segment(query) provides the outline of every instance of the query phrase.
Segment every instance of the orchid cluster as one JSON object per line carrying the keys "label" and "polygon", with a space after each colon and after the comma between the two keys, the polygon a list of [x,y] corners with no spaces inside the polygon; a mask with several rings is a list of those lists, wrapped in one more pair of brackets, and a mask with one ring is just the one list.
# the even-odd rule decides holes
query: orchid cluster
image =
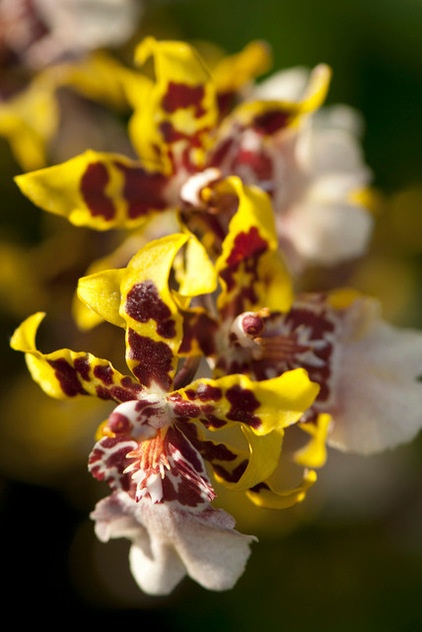
{"label": "orchid cluster", "polygon": [[[190,44],[147,37],[135,49],[135,69],[118,75],[131,110],[128,126],[133,156],[89,150],[64,162],[17,176],[17,186],[34,204],[71,222],[98,231],[117,231],[120,245],[79,279],[73,312],[78,326],[86,330],[105,322],[124,331],[126,373],[122,373],[111,362],[88,353],[65,348],[45,353],[36,348],[36,334],[45,314],[37,311],[16,328],[10,346],[24,353],[32,378],[53,398],[91,397],[110,401],[114,407],[100,427],[87,463],[91,475],[108,486],[111,494],[99,501],[91,515],[98,539],[126,538],[131,541],[130,568],[141,590],[153,594],[169,594],[187,574],[210,591],[231,589],[243,572],[255,537],[237,532],[232,515],[214,504],[216,483],[247,495],[251,503],[263,508],[284,509],[305,499],[327,457],[327,447],[369,455],[413,439],[422,426],[422,333],[411,330],[401,330],[383,321],[378,301],[347,286],[324,290],[303,287],[303,274],[312,264],[331,269],[357,259],[367,251],[373,225],[371,175],[360,152],[357,119],[347,107],[324,107],[331,71],[323,63],[310,72],[297,68],[257,82],[270,66],[270,52],[263,42],[253,42],[237,54],[208,64]],[[288,461],[297,469],[296,481],[283,480],[279,470]],[[295,449],[286,448],[286,436],[297,435]]]}

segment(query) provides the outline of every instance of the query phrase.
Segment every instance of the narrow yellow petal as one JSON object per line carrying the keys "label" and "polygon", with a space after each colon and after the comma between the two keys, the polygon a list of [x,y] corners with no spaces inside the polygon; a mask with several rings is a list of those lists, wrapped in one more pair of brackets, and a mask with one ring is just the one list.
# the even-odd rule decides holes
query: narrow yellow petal
{"label": "narrow yellow petal", "polygon": [[247,493],[248,498],[256,505],[263,508],[274,509],[287,509],[304,500],[308,489],[316,482],[317,478],[316,471],[309,470],[305,472],[302,482],[294,488],[282,491],[275,491],[266,483],[253,490],[249,490]]}

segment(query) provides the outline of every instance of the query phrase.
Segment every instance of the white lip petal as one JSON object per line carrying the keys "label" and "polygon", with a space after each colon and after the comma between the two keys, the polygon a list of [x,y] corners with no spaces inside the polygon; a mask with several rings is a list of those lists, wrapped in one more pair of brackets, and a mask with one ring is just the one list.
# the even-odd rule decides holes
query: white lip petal
{"label": "white lip petal", "polygon": [[164,503],[154,505],[149,498],[143,498],[137,503],[126,492],[116,492],[98,503],[91,516],[96,522],[96,532],[103,542],[111,538],[125,537],[131,540],[130,561],[131,571],[140,588],[148,594],[161,595],[169,594],[182,579],[187,575],[204,587],[210,590],[220,591],[232,588],[244,570],[250,553],[250,544],[255,538],[241,534],[234,529],[234,521],[231,516],[222,510],[215,510],[211,506],[200,512],[181,511],[173,508]]}

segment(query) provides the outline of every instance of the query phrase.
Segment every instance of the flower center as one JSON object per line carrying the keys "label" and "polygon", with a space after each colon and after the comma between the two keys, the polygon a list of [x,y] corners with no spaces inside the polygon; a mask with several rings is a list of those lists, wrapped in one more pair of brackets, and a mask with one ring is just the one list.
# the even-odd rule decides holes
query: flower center
{"label": "flower center", "polygon": [[137,449],[130,451],[126,457],[132,460],[131,464],[125,469],[124,473],[132,473],[132,479],[136,485],[135,499],[138,501],[148,494],[151,498],[152,502],[156,503],[161,501],[163,496],[163,490],[162,481],[166,474],[166,470],[170,470],[170,465],[167,455],[167,447],[166,440],[167,428],[163,428],[158,430],[156,435],[139,443]]}

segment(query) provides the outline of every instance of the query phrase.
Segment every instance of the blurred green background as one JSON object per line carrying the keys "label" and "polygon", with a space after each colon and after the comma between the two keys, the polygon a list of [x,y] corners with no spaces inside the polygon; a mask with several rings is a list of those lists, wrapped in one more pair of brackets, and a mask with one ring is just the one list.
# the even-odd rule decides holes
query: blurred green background
{"label": "blurred green background", "polygon": [[[19,441],[9,432],[3,433],[0,486],[1,520],[4,550],[3,577],[11,596],[29,610],[34,621],[60,625],[92,614],[95,624],[154,626],[165,630],[237,632],[257,630],[299,632],[413,632],[422,631],[422,437],[390,453],[368,459],[329,452],[329,460],[307,502],[280,515],[266,512],[261,524],[252,508],[239,502],[238,529],[259,534],[245,573],[233,590],[222,594],[207,592],[187,579],[169,598],[150,598],[140,594],[128,572],[127,543],[118,541],[103,545],[96,541],[88,514],[99,490],[92,491],[83,456],[69,466],[31,474],[30,450],[15,461]],[[342,2],[327,0],[292,2],[272,0],[151,0],[147,5],[138,33],[197,41],[212,41],[232,54],[254,39],[264,39],[272,46],[275,70],[326,61],[334,71],[328,103],[345,103],[359,109],[365,120],[364,148],[366,160],[374,172],[374,183],[390,203],[375,232],[372,248],[375,256],[360,281],[375,291],[379,287],[388,317],[397,324],[422,328],[422,192],[422,3],[418,0],[358,0]],[[11,178],[20,172],[5,143],[1,144],[2,237],[18,236],[24,247],[38,243],[42,213],[21,197]],[[4,308],[1,347],[3,370],[2,410],[13,422],[14,412],[9,400],[9,388],[25,370],[22,356],[8,349],[8,338],[19,321]],[[20,407],[19,420],[36,415],[31,398],[24,396],[13,405]],[[21,606],[12,606],[19,619]]]}

